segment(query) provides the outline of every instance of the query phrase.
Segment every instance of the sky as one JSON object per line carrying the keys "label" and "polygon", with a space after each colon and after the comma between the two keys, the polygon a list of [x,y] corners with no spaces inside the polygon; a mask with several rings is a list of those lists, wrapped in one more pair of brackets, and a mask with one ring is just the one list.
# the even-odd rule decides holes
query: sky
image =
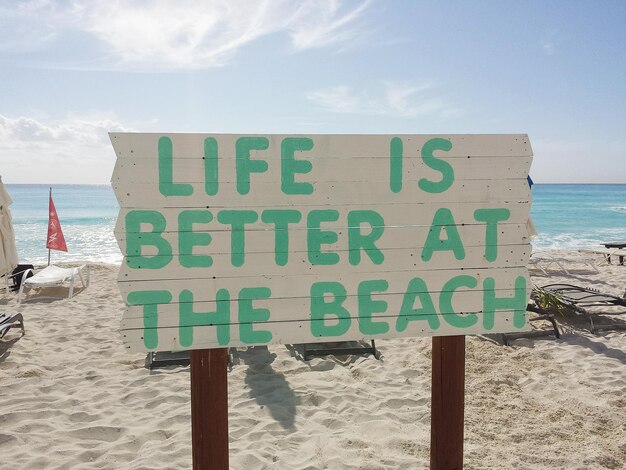
{"label": "sky", "polygon": [[0,173],[5,183],[108,183],[116,160],[107,132],[179,132],[307,134],[528,134],[535,154],[530,176],[538,183],[626,183],[626,1],[529,1],[310,0],[100,1],[0,0]]}

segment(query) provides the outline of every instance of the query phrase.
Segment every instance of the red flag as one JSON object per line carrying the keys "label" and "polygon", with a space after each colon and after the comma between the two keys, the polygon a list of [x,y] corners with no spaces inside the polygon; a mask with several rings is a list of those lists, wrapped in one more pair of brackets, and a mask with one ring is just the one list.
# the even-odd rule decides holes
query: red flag
{"label": "red flag", "polygon": [[50,193],[49,206],[49,218],[46,248],[67,252],[67,247],[54,204]]}

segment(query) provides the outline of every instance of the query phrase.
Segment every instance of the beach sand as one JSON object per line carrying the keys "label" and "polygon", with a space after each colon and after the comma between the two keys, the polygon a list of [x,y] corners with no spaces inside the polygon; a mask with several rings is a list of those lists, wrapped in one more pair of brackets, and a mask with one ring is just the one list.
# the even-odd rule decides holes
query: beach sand
{"label": "beach sand", "polygon": [[[14,330],[0,342],[0,469],[191,469],[190,395],[188,367],[171,367],[150,371],[145,368],[145,355],[126,353],[118,332],[123,305],[115,283],[117,266],[94,265],[90,286],[70,300],[38,300],[17,306],[14,296],[0,297],[1,311],[22,311],[27,332],[23,338]],[[379,340],[380,361],[370,356],[332,356],[303,361],[295,347],[277,346],[236,351],[229,377],[230,460],[232,469],[416,469],[429,468],[431,338]],[[626,331],[591,334],[584,319],[570,317],[558,319],[564,332],[562,339],[520,339],[505,347],[493,338],[467,337],[464,468],[626,469]],[[551,270],[547,276],[533,268],[533,281],[539,285],[560,281],[593,286],[621,295],[626,287],[626,266],[602,266],[599,275],[572,262],[570,277]]]}

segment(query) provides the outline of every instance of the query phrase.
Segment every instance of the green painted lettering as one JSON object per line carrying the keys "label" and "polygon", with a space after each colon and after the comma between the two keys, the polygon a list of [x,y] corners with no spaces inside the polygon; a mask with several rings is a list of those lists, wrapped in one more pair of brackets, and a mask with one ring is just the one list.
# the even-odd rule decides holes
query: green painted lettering
{"label": "green painted lettering", "polygon": [[127,297],[127,303],[130,305],[143,305],[143,323],[144,327],[143,334],[143,339],[145,347],[149,349],[156,349],[158,345],[158,305],[170,303],[172,299],[171,292],[164,290],[157,291],[140,291],[130,292]]}
{"label": "green painted lettering", "polygon": [[370,335],[383,334],[389,332],[389,324],[384,321],[373,322],[372,317],[372,313],[384,313],[387,309],[387,302],[382,300],[373,300],[371,294],[375,292],[385,292],[388,288],[388,282],[385,280],[368,280],[359,283],[358,290],[358,306],[359,328],[360,332],[366,335]]}
{"label": "green painted lettering", "polygon": [[[366,253],[374,264],[379,265],[383,263],[384,259],[384,254],[379,248],[375,246],[375,242],[381,237],[384,231],[384,218],[377,212],[369,210],[360,210],[358,211],[350,211],[348,214],[348,221],[349,261],[351,265],[358,265],[361,261],[361,249]],[[371,229],[369,234],[365,235],[361,233],[361,223],[368,223]]]}
{"label": "green painted lettering", "polygon": [[327,210],[313,210],[309,212],[307,219],[307,234],[308,256],[309,262],[314,265],[333,265],[339,263],[339,255],[336,253],[321,252],[321,245],[336,243],[338,239],[337,233],[333,231],[321,231],[321,222],[337,221],[340,216],[337,210]]}
{"label": "green painted lettering", "polygon": [[313,193],[313,185],[307,182],[295,182],[295,173],[304,174],[309,173],[312,169],[312,163],[307,160],[295,160],[295,151],[310,151],[313,147],[313,140],[309,138],[299,137],[290,137],[283,140],[281,146],[281,189],[284,194],[303,194],[307,195]]}
{"label": "green painted lettering", "polygon": [[212,137],[207,137],[204,142],[204,159],[205,181],[205,190],[207,195],[216,195],[218,191],[218,147],[217,140]]}
{"label": "green painted lettering", "polygon": [[211,255],[194,255],[193,250],[194,246],[208,246],[212,240],[210,233],[197,233],[193,232],[193,223],[209,223],[213,219],[212,212],[205,210],[186,210],[179,213],[178,221],[179,239],[179,259],[181,266],[190,268],[199,267],[210,267],[213,263]]}
{"label": "green painted lettering", "polygon": [[296,210],[266,210],[261,213],[261,218],[264,223],[269,223],[274,224],[275,244],[275,261],[277,265],[282,266],[286,265],[288,261],[289,247],[289,235],[288,224],[300,222],[302,216],[300,212]]}
{"label": "green painted lettering", "polygon": [[421,149],[421,157],[423,161],[428,167],[441,173],[441,180],[437,181],[431,181],[425,178],[419,180],[418,185],[423,191],[431,193],[440,193],[445,191],[450,188],[454,181],[454,171],[452,166],[446,161],[438,158],[434,156],[434,152],[438,150],[445,151],[450,151],[452,148],[452,144],[449,140],[440,138],[433,138],[426,142]]}
{"label": "green painted lettering", "polygon": [[258,218],[257,212],[249,210],[223,210],[218,213],[217,218],[220,223],[227,225],[231,225],[231,262],[233,266],[238,267],[243,266],[245,259],[245,225],[256,222]]}
{"label": "green painted lettering", "polygon": [[250,157],[250,150],[266,150],[269,146],[269,140],[264,137],[240,137],[236,143],[236,168],[237,188],[238,194],[248,194],[250,190],[250,173],[262,173],[268,170],[268,163],[263,160],[252,160]]}
{"label": "green painted lettering", "polygon": [[[343,306],[347,293],[343,285],[337,282],[316,282],[311,285],[310,296],[311,333],[317,337],[338,337],[343,335],[349,330],[351,322],[350,314]],[[335,317],[337,323],[333,325],[327,325],[325,322],[328,315]],[[326,303],[325,298],[327,294],[332,296],[332,300]]]}
{"label": "green painted lettering", "polygon": [[[159,269],[165,267],[172,259],[172,249],[170,244],[161,236],[166,227],[166,219],[160,212],[149,210],[132,210],[126,214],[125,221],[126,231],[126,262],[129,267],[136,269]],[[152,246],[157,248],[157,254],[152,256],[144,256],[141,249],[145,246]],[[141,232],[141,224],[150,224],[152,228],[151,232]]]}
{"label": "green painted lettering", "polygon": [[164,136],[159,138],[158,145],[159,185],[159,190],[162,195],[167,196],[188,196],[193,193],[193,189],[192,185],[183,183],[173,183],[173,145],[171,139]]}
{"label": "green painted lettering", "polygon": [[483,325],[485,329],[493,329],[495,322],[495,310],[514,310],[513,323],[515,328],[521,328],[525,326],[526,322],[526,315],[525,313],[527,304],[526,291],[526,280],[523,276],[518,276],[515,281],[515,294],[513,298],[496,298],[495,293],[495,280],[492,278],[485,278],[483,282],[484,297],[483,300],[483,310],[484,314]]}
{"label": "green painted lettering", "polygon": [[475,288],[478,282],[474,277],[466,275],[461,275],[454,277],[445,283],[440,294],[439,304],[440,312],[446,322],[452,326],[459,328],[468,328],[474,325],[478,320],[477,314],[473,313],[462,315],[455,312],[452,305],[452,297],[458,288],[463,287]]}
{"label": "green painted lettering", "polygon": [[272,332],[264,330],[254,330],[254,323],[260,323],[267,322],[270,317],[270,310],[263,308],[253,308],[253,300],[266,299],[271,297],[271,289],[264,287],[258,287],[256,288],[242,288],[239,294],[238,305],[239,311],[238,315],[239,323],[239,332],[240,340],[246,344],[268,344],[272,339]]}
{"label": "green painted lettering", "polygon": [[[457,260],[461,260],[465,258],[465,250],[452,214],[450,210],[446,208],[439,208],[435,214],[422,253],[422,261],[429,261],[432,257],[434,251],[452,251]],[[445,229],[446,233],[446,240],[441,237],[442,231]]]}
{"label": "green painted lettering", "polygon": [[510,211],[505,208],[495,208],[491,209],[479,209],[474,212],[474,217],[476,221],[482,222],[486,222],[485,249],[485,256],[486,260],[492,262],[496,260],[498,247],[498,231],[497,226],[498,222],[508,220],[510,216]]}
{"label": "green painted lettering", "polygon": [[397,137],[393,137],[390,142],[390,188],[392,192],[397,193],[401,192],[403,181],[403,143],[401,139]]}
{"label": "green painted lettering", "polygon": [[[401,332],[406,329],[410,321],[427,321],[431,330],[437,330],[440,325],[433,302],[425,282],[420,278],[413,278],[408,284],[407,289],[404,295],[400,311],[396,321],[396,331]],[[414,308],[415,300],[419,299],[421,306],[420,308]]]}
{"label": "green painted lettering", "polygon": [[215,326],[217,339],[219,345],[227,345],[230,340],[230,296],[228,290],[224,289],[220,289],[216,294],[215,311],[211,312],[193,312],[193,293],[188,290],[182,290],[179,296],[179,341],[181,346],[186,347],[192,346],[193,342],[193,327],[202,326]]}

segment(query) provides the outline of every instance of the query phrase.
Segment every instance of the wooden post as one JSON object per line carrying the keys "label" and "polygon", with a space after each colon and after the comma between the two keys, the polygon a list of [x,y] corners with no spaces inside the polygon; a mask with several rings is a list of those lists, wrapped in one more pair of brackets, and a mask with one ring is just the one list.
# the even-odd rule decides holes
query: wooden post
{"label": "wooden post", "polygon": [[192,453],[193,465],[193,470],[229,470],[228,428],[227,370],[228,354],[227,348],[213,349],[190,350],[191,391]]}
{"label": "wooden post", "polygon": [[459,470],[463,468],[464,409],[465,344],[465,336],[432,337],[432,370],[431,423],[430,470]]}

